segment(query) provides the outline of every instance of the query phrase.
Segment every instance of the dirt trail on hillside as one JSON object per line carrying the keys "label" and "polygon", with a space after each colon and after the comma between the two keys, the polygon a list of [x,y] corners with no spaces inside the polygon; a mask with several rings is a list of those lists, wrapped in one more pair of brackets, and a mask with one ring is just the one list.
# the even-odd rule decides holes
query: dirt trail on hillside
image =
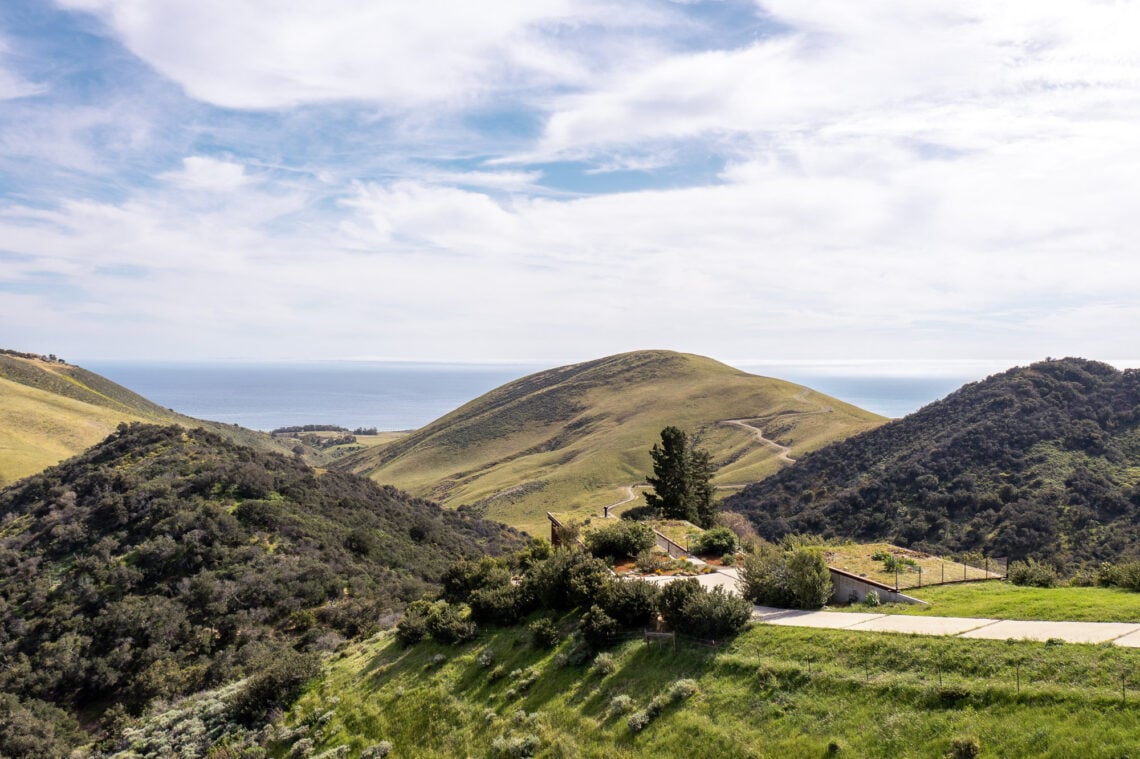
{"label": "dirt trail on hillside", "polygon": [[647,489],[649,485],[639,483],[623,486],[626,493],[625,498],[609,505],[603,507],[603,515],[609,518],[611,509],[624,505],[636,499],[637,495],[634,490],[638,488]]}
{"label": "dirt trail on hillside", "polygon": [[754,433],[757,439],[762,443],[778,451],[778,459],[788,464],[794,464],[796,460],[790,456],[791,449],[765,437],[761,429],[749,423],[744,419],[721,420],[719,424],[732,425],[740,427]]}

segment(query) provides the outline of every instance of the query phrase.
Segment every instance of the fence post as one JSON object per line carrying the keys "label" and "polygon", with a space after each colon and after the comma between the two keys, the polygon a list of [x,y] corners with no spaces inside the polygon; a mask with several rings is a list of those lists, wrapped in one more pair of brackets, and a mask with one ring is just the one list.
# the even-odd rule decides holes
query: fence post
{"label": "fence post", "polygon": [[918,569],[919,576],[918,583],[918,587],[921,588],[922,586],[922,579],[923,571],[921,566],[919,566]]}

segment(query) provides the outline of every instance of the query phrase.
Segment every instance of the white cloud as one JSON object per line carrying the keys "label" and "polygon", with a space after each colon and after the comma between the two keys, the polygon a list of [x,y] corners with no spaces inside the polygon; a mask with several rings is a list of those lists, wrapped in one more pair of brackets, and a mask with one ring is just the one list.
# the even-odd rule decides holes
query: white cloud
{"label": "white cloud", "polygon": [[839,0],[775,0],[758,4],[790,30],[742,49],[702,52],[656,61],[591,91],[569,95],[556,104],[537,154],[577,156],[643,141],[725,135],[811,134],[824,129],[926,140],[960,148],[989,147],[1039,130],[1063,128],[1068,120],[1136,118],[1140,60],[1128,31],[1140,24],[1140,7],[1129,3],[1086,4],[975,0],[952,4],[907,0],[870,0],[854,4]]}
{"label": "white cloud", "polygon": [[48,89],[46,85],[30,82],[5,65],[5,57],[10,54],[11,49],[10,45],[4,38],[0,36],[0,101],[16,99],[44,93]]}
{"label": "white cloud", "polygon": [[59,0],[63,7],[98,13],[134,53],[179,84],[193,97],[222,106],[236,108],[277,108],[305,103],[350,100],[377,101],[399,107],[429,103],[469,103],[494,90],[525,90],[539,86],[577,84],[589,78],[602,43],[580,42],[581,48],[559,43],[560,36],[584,25],[597,24],[611,35],[625,23],[644,23],[646,14],[635,5],[603,7],[600,3],[565,0],[499,0],[477,3],[460,0],[414,1],[330,0],[320,3],[282,3],[277,0],[246,0],[238,4],[224,0]]}
{"label": "white cloud", "polygon": [[190,156],[183,159],[183,166],[181,170],[163,174],[161,178],[188,189],[198,189],[219,192],[229,192],[239,189],[247,184],[251,179],[245,173],[245,167],[237,163],[201,156]]}

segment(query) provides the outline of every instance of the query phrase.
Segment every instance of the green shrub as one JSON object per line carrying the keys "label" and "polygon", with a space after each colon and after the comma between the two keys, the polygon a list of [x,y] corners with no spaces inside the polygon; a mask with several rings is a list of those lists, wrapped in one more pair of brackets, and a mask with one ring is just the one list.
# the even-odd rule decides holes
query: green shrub
{"label": "green shrub", "polygon": [[648,725],[651,720],[650,715],[644,711],[638,711],[631,714],[627,719],[627,725],[630,732],[638,732]]}
{"label": "green shrub", "polygon": [[658,609],[658,599],[660,595],[660,588],[655,584],[641,579],[609,581],[604,587],[598,598],[599,604],[607,614],[617,621],[619,625],[626,627],[636,627],[646,625],[656,620]]}
{"label": "green shrub", "polygon": [[794,606],[794,600],[787,574],[787,551],[770,544],[761,544],[757,551],[746,556],[740,570],[740,584],[742,594],[754,603],[773,607],[788,608]]}
{"label": "green shrub", "polygon": [[497,587],[484,587],[473,590],[468,597],[467,601],[471,611],[471,619],[477,623],[482,624],[508,625],[517,621],[519,614],[519,593],[515,586],[509,584]]}
{"label": "green shrub", "polygon": [[552,554],[550,558],[532,565],[517,587],[519,612],[541,608],[557,610],[567,610],[592,603],[598,591],[613,575],[603,560],[577,550],[559,549]]}
{"label": "green shrub", "polygon": [[460,560],[450,565],[445,571],[441,579],[442,591],[441,595],[443,599],[453,603],[468,601],[474,591],[484,589],[497,589],[510,586],[511,573],[505,559],[484,556],[476,561]]}
{"label": "green shrub", "polygon": [[735,553],[725,553],[721,558],[721,562],[723,566],[733,566],[736,561],[736,557]]}
{"label": "green shrub", "polygon": [[242,688],[235,695],[231,703],[231,712],[237,722],[247,725],[253,725],[263,721],[270,710],[288,707],[299,694],[305,683],[318,675],[320,671],[319,659],[313,654],[302,654],[287,648],[276,652],[265,660],[257,673],[250,677]]}
{"label": "green shrub", "polygon": [[652,573],[659,569],[663,569],[669,564],[670,560],[666,554],[657,549],[648,549],[639,553],[636,558],[636,565],[638,570],[645,573]]}
{"label": "green shrub", "polygon": [[427,619],[431,606],[427,601],[417,601],[408,605],[403,616],[397,623],[395,629],[395,635],[398,641],[406,647],[417,643],[427,636]]}
{"label": "green shrub", "polygon": [[595,658],[591,668],[592,672],[602,677],[612,674],[616,671],[617,667],[616,662],[612,654],[606,653],[600,653]]}
{"label": "green shrub", "polygon": [[528,628],[531,636],[532,644],[535,648],[542,649],[549,649],[555,646],[559,638],[559,632],[557,626],[549,619],[544,618],[531,623]]}
{"label": "green shrub", "polygon": [[1120,587],[1135,591],[1140,591],[1140,562],[1129,562],[1118,564],[1106,563],[1101,565],[1097,573],[1096,584],[1105,587]]}
{"label": "green shrub", "polygon": [[949,755],[951,759],[973,759],[981,755],[981,745],[977,738],[970,736],[954,738],[951,744],[951,750]]}
{"label": "green shrub", "polygon": [[1030,559],[1026,562],[1014,562],[1010,564],[1007,576],[1010,582],[1015,585],[1047,588],[1054,587],[1058,581],[1057,571],[1050,565]]}
{"label": "green shrub", "polygon": [[656,544],[656,535],[650,527],[642,523],[622,520],[618,520],[614,524],[591,531],[585,536],[585,541],[591,554],[598,557],[618,558],[623,557],[635,557],[643,551],[650,549]]}
{"label": "green shrub", "polygon": [[521,736],[501,736],[495,739],[492,744],[492,755],[496,757],[533,757],[540,747],[541,743],[539,738],[534,733]]}
{"label": "green shrub", "polygon": [[692,541],[691,546],[692,552],[701,555],[710,555],[721,556],[734,553],[738,546],[738,540],[736,534],[730,529],[726,527],[715,527],[703,532]]}
{"label": "green shrub", "polygon": [[806,609],[821,608],[832,595],[832,584],[830,572],[821,551],[813,548],[796,548],[787,558],[787,575],[793,601],[797,608]]}
{"label": "green shrub", "polygon": [[623,694],[617,694],[611,698],[608,704],[607,711],[607,716],[620,716],[628,713],[633,710],[635,705],[633,700],[629,695]]}
{"label": "green shrub", "polygon": [[463,642],[473,639],[477,632],[477,625],[464,613],[465,608],[442,601],[438,601],[432,605],[426,621],[426,630],[434,640],[444,643],[456,643]]}
{"label": "green shrub", "polygon": [[597,605],[593,605],[582,617],[580,623],[580,632],[587,644],[595,648],[599,648],[609,644],[614,636],[618,631],[618,623]]}
{"label": "green shrub", "polygon": [[701,638],[716,639],[730,636],[738,632],[751,619],[752,605],[745,599],[726,592],[720,586],[708,591],[695,580],[687,579],[670,582],[662,590],[660,604],[662,617],[671,629]]}
{"label": "green shrub", "polygon": [[774,546],[762,546],[757,552],[746,557],[741,572],[741,585],[743,594],[754,603],[785,608],[798,608],[809,609],[822,607],[832,595],[831,575],[821,552],[817,547],[801,546],[786,551]]}
{"label": "green shrub", "polygon": [[681,580],[675,580],[664,585],[661,590],[658,601],[659,610],[663,619],[672,626],[684,619],[684,610],[689,601],[703,591],[699,582],[694,579],[689,578]]}

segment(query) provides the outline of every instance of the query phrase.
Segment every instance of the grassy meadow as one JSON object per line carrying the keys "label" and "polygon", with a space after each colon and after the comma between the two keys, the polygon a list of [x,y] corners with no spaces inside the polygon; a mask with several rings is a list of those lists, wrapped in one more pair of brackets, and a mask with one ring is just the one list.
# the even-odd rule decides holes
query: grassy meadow
{"label": "grassy meadow", "polygon": [[642,482],[651,471],[649,450],[665,426],[675,425],[694,435],[699,445],[711,451],[717,470],[714,484],[726,486],[722,494],[779,470],[778,451],[758,441],[753,433],[720,421],[745,418],[799,454],[883,423],[886,419],[791,383],[751,375],[703,357],[651,350],[543,372],[505,385],[391,444],[345,458],[344,467],[448,505],[483,504],[488,516],[536,534],[547,534],[546,510],[577,519],[600,515],[603,507],[626,499],[628,485]]}
{"label": "grassy meadow", "polygon": [[[951,639],[755,625],[722,649],[632,639],[614,649],[609,667],[564,665],[569,640],[548,651],[534,648],[522,628],[487,631],[472,643],[454,647],[425,642],[405,650],[387,633],[343,650],[328,661],[326,673],[281,721],[273,756],[285,757],[303,732],[316,754],[343,746],[350,758],[383,741],[391,742],[393,757],[512,756],[510,745],[529,744],[540,757],[780,756],[941,757],[980,746],[982,756],[1115,757],[1140,753],[1140,652],[1104,646]],[[630,729],[630,717],[683,678],[696,681],[696,694],[665,707],[640,730]]]}
{"label": "grassy meadow", "polygon": [[[853,543],[844,545],[829,544],[824,548],[828,564],[842,570],[893,586],[897,581],[900,589],[914,589],[947,581],[978,580],[996,577],[996,573],[989,573],[983,568],[979,568],[886,543]],[[876,554],[891,554],[905,561],[898,572],[886,569],[882,560],[873,558]]]}
{"label": "grassy meadow", "polygon": [[[910,595],[928,602],[929,606],[891,604],[878,607],[874,611],[911,615],[971,617],[1005,619],[1106,622],[1140,622],[1140,594],[1120,588],[1082,587],[1041,588],[1017,586],[1002,580],[926,587],[912,591]],[[855,611],[867,611],[863,606],[855,605],[845,608]]]}

